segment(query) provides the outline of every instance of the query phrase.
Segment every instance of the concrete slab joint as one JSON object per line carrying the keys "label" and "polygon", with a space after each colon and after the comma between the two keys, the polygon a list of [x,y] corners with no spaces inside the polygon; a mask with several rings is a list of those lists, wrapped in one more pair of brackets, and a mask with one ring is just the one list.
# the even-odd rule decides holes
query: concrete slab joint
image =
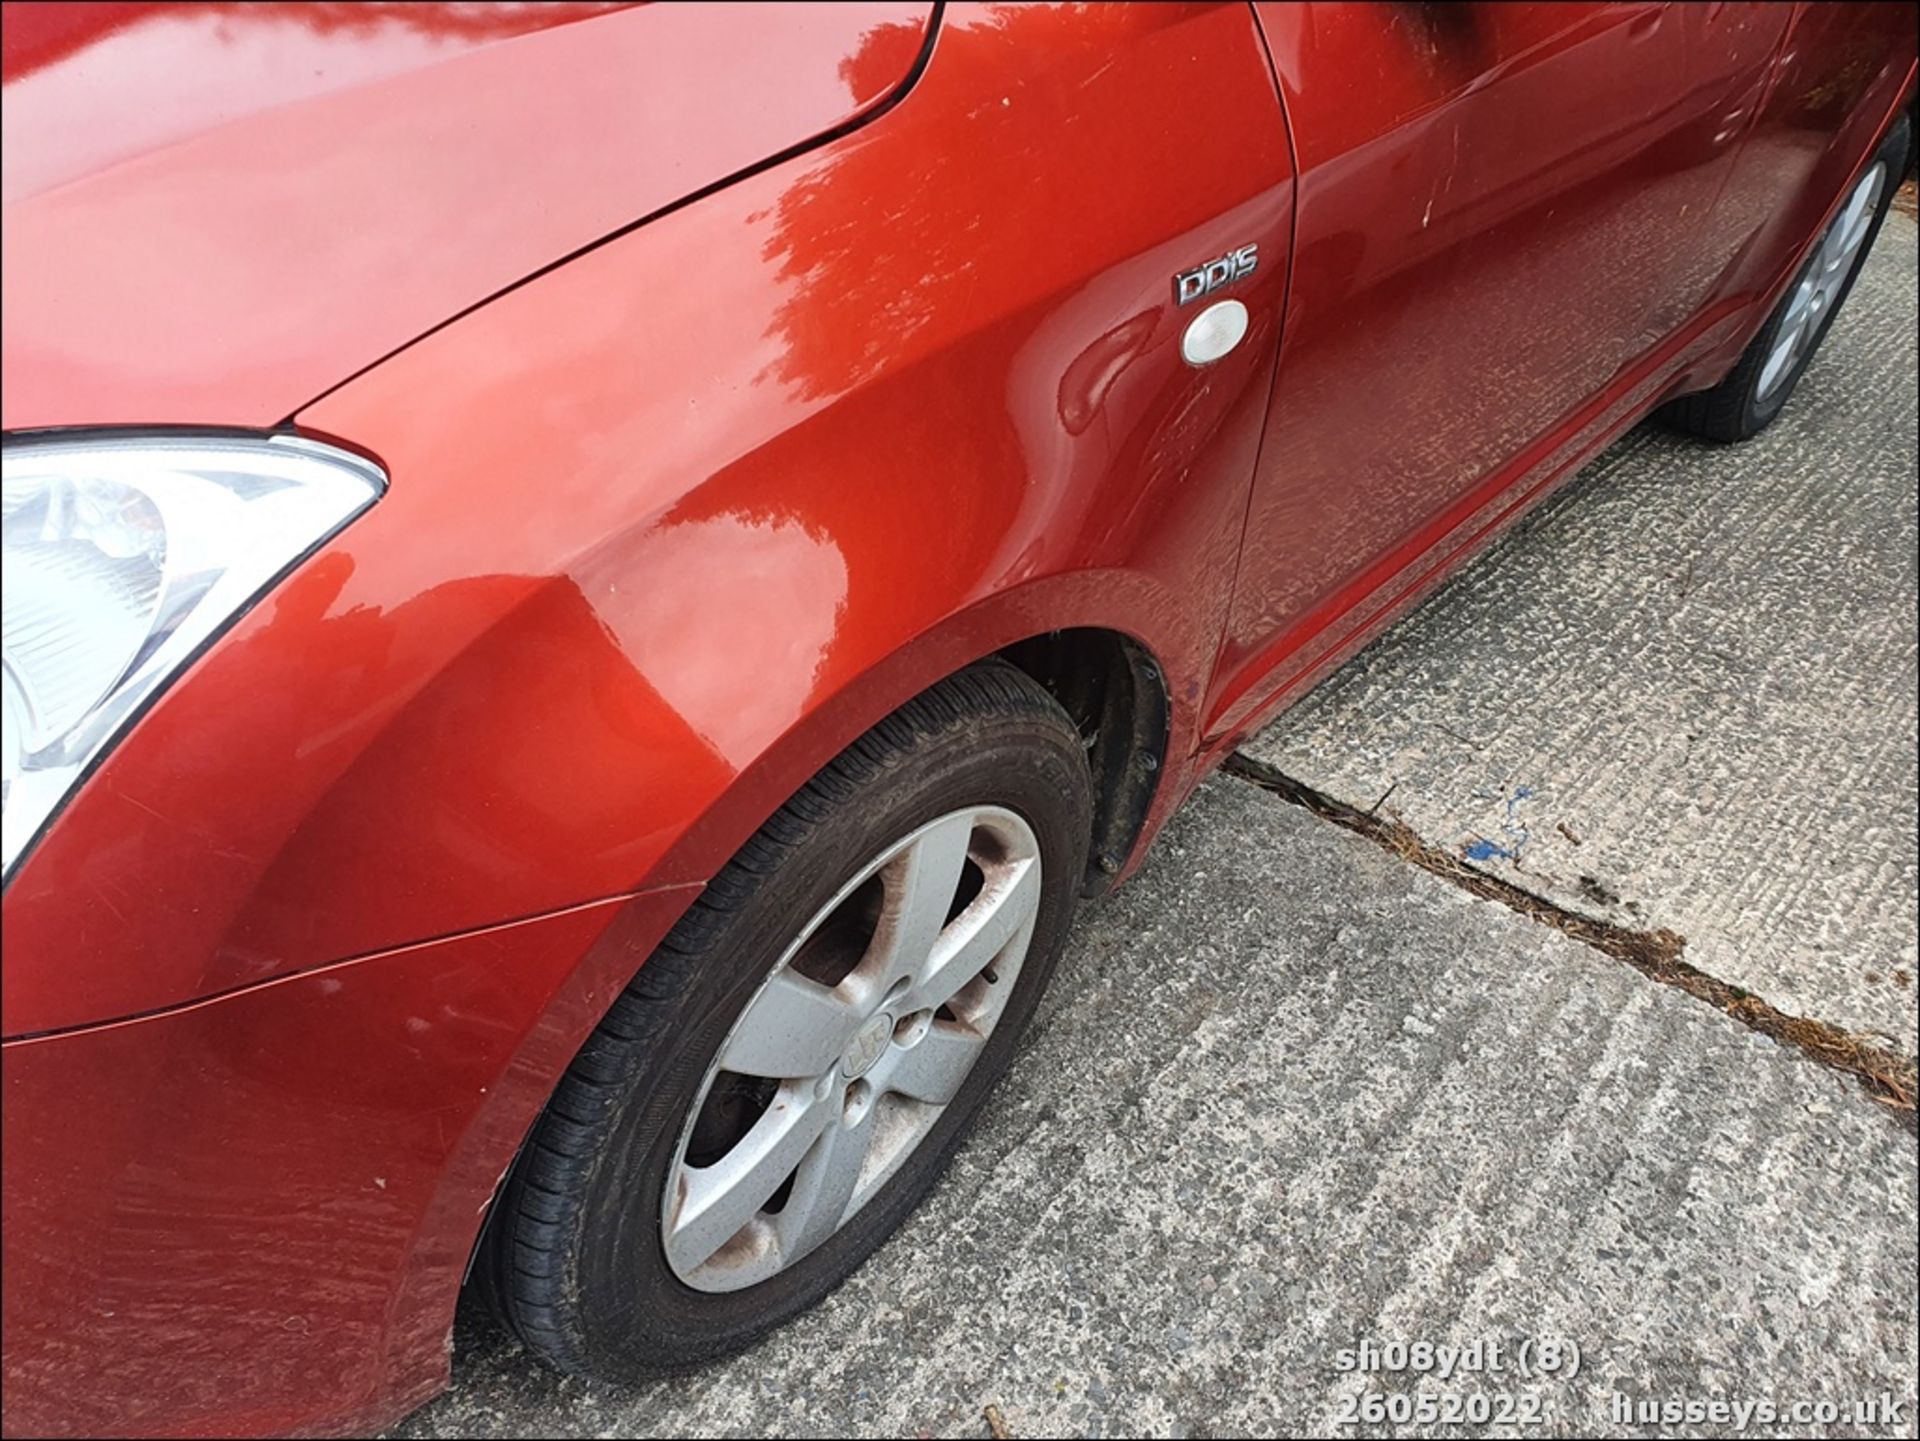
{"label": "concrete slab joint", "polygon": [[[1811,1059],[1857,1079],[1868,1094],[1914,1125],[1919,1082],[1914,1061],[1831,1023],[1785,1013],[1753,993],[1721,981],[1683,960],[1686,938],[1668,929],[1636,929],[1582,915],[1467,862],[1488,859],[1491,853],[1471,843],[1458,855],[1425,842],[1394,812],[1360,811],[1238,751],[1229,756],[1223,769],[1318,816],[1364,836],[1395,855],[1483,899],[1492,900],[1628,964],[1652,980],[1682,990],[1758,1032],[1804,1053]],[[1502,850],[1498,854],[1513,860],[1516,853]],[[1619,898],[1601,896],[1607,904]]]}

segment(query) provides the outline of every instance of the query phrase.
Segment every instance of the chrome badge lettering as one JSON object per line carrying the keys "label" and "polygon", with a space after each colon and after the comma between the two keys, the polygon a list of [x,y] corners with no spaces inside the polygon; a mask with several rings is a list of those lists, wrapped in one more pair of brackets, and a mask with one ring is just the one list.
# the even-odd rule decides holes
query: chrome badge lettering
{"label": "chrome badge lettering", "polygon": [[1180,274],[1174,278],[1177,304],[1183,306],[1201,298],[1222,286],[1244,278],[1253,272],[1257,264],[1257,245],[1249,244],[1204,265]]}

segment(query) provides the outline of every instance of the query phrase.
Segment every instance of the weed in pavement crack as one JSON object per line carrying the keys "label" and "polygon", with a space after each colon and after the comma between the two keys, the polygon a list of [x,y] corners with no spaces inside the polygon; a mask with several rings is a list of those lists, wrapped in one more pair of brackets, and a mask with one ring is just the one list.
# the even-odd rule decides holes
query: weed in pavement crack
{"label": "weed in pavement crack", "polygon": [[1669,929],[1639,930],[1583,916],[1467,863],[1458,855],[1426,842],[1399,817],[1364,811],[1325,794],[1237,750],[1225,759],[1223,770],[1368,839],[1393,854],[1481,898],[1492,900],[1631,966],[1649,978],[1684,991],[1773,1040],[1794,1047],[1818,1063],[1854,1077],[1875,1099],[1899,1113],[1910,1129],[1916,1126],[1917,1067],[1913,1060],[1859,1038],[1837,1025],[1785,1013],[1751,992],[1715,978],[1681,959],[1686,939]]}

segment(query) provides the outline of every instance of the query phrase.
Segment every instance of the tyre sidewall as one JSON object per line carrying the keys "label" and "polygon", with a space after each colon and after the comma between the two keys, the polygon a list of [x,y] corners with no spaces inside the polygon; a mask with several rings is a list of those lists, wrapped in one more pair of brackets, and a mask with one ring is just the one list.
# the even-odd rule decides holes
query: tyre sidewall
{"label": "tyre sidewall", "polygon": [[[1901,185],[1901,167],[1908,148],[1907,122],[1904,117],[1886,134],[1866,168],[1877,162],[1885,166],[1886,176],[1874,215],[1842,285],[1821,319],[1811,342],[1786,378],[1764,400],[1759,396],[1760,377],[1798,286],[1819,258],[1822,247],[1839,212],[1819,232],[1806,259],[1782,295],[1764,330],[1756,339],[1751,352],[1759,362],[1752,367],[1742,417],[1742,430],[1751,435],[1773,421],[1784,407],[1844,307],[1891,206],[1894,191]],[[1859,181],[1857,176],[1842,195],[1841,208]]]}
{"label": "tyre sidewall", "polygon": [[[811,806],[807,836],[774,869],[749,881],[752,893],[699,941],[706,958],[675,1001],[655,1013],[645,1075],[616,1102],[610,1136],[588,1185],[573,1274],[581,1279],[577,1338],[591,1368],[604,1373],[682,1369],[737,1347],[821,1299],[896,1228],[938,1178],[995,1080],[1006,1069],[1063,944],[1086,859],[1091,802],[1084,760],[1069,729],[1022,716],[968,717],[953,732],[888,758],[854,793]],[[685,1122],[725,1036],[796,937],[800,924],[817,913],[871,859],[923,824],[958,808],[986,804],[1001,805],[1021,815],[1036,833],[1044,883],[1030,949],[1004,1013],[975,1068],[937,1123],[885,1187],[836,1235],[783,1272],[741,1292],[702,1292],[684,1284],[666,1263],[661,1237],[661,1201]],[[818,800],[811,789],[788,808]]]}

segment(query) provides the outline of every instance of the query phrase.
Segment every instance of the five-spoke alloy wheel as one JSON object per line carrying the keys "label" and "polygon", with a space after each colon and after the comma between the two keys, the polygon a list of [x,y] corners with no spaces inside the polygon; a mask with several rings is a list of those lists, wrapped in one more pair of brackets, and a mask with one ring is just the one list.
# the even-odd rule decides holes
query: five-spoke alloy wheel
{"label": "five-spoke alloy wheel", "polygon": [[[722,1043],[685,1125],[662,1207],[663,1244],[675,1275],[699,1290],[730,1290],[752,1285],[808,1254],[862,1207],[921,1143],[979,1060],[1017,980],[1038,913],[1043,864],[1033,832],[1013,811],[989,807],[954,811],[915,830],[870,862],[804,927]],[[765,1108],[740,1100],[759,1092]]]}
{"label": "five-spoke alloy wheel", "polygon": [[1908,164],[1912,122],[1904,115],[1892,126],[1814,242],[1801,267],[1730,372],[1714,387],[1675,398],[1662,409],[1662,417],[1675,427],[1710,440],[1729,442],[1754,437],[1778,416],[1826,336],[1849,293],[1889,207],[1898,178]]}
{"label": "five-spoke alloy wheel", "polygon": [[622,1380],[698,1365],[739,1348],[816,1302],[864,1263],[931,1190],[1007,1068],[1056,963],[1086,870],[1093,808],[1085,739],[1060,705],[1035,681],[1005,661],[986,661],[938,683],[850,744],[759,828],[642,963],[619,924],[607,931],[605,963],[635,976],[585,1043],[527,1139],[488,1224],[481,1283],[507,1322],[537,1356],[562,1369]]}
{"label": "five-spoke alloy wheel", "polygon": [[1888,178],[1888,165],[1877,160],[1856,184],[1788,296],[1787,307],[1758,380],[1758,395],[1763,401],[1772,395],[1810,353],[1815,339],[1821,334],[1824,319],[1844,292],[1878,212],[1880,200]]}

